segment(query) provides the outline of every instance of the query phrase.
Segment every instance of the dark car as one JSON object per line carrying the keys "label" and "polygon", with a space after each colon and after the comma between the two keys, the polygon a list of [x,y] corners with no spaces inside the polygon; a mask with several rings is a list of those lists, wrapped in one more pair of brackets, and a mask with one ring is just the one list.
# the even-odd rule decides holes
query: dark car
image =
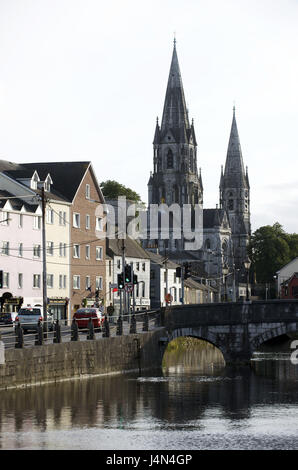
{"label": "dark car", "polygon": [[92,322],[95,329],[101,330],[104,320],[104,318],[101,312],[98,308],[80,308],[74,313],[73,317],[76,321],[79,329],[87,329],[90,318],[92,319]]}
{"label": "dark car", "polygon": [[0,315],[0,323],[7,325],[14,325],[17,314],[16,312],[12,312],[6,313],[8,312],[2,312]]}

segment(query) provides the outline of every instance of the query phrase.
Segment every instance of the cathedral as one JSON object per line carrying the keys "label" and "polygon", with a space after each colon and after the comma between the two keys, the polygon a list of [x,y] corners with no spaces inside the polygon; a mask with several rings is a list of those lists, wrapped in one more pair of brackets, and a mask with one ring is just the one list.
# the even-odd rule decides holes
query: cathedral
{"label": "cathedral", "polygon": [[[222,280],[223,274],[228,272],[227,284],[243,282],[244,271],[243,263],[247,255],[247,247],[250,236],[250,189],[247,168],[244,167],[234,107],[225,165],[219,172],[219,202],[214,209],[203,208],[203,185],[201,171],[198,167],[199,156],[194,124],[194,120],[190,122],[188,114],[176,48],[175,39],[161,122],[157,119],[153,143],[153,167],[148,184],[148,224],[150,224],[150,212],[155,205],[187,207],[194,212],[196,207],[201,208],[202,233],[200,246],[195,249],[186,248],[185,236],[176,237],[174,228],[175,220],[170,216],[169,237],[162,237],[162,228],[158,229],[154,237],[150,234],[143,243],[147,249],[156,251],[179,264],[188,263],[192,268],[192,272],[196,272],[196,266],[201,266],[211,285],[219,286],[218,280]],[[192,213],[191,219],[192,227],[197,223]],[[182,215],[178,215],[178,223],[182,224]]]}

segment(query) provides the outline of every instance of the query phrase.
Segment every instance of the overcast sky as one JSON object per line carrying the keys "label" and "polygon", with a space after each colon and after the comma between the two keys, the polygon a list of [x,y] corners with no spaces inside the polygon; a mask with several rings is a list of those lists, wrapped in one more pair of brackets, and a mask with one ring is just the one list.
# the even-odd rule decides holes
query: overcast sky
{"label": "overcast sky", "polygon": [[244,162],[248,167],[251,189],[251,217],[253,231],[262,225],[280,222],[288,232],[298,232],[297,210],[298,202],[298,0],[292,0],[76,0],[0,0],[0,159],[19,162],[91,160],[99,182],[112,178],[137,191],[147,202],[147,184],[152,166],[152,144],[157,116],[161,119],[173,47],[174,31],[177,39],[177,50],[189,115],[194,122],[198,145],[198,166],[202,168],[205,208],[215,207],[218,202],[220,170],[225,161],[234,103]]}

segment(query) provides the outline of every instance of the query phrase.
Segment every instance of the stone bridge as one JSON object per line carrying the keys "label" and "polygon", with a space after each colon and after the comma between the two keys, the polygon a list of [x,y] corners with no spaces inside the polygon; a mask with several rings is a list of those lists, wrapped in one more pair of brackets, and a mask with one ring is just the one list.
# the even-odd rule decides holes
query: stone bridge
{"label": "stone bridge", "polygon": [[260,345],[266,341],[285,334],[290,335],[298,331],[298,300],[274,300],[270,301],[259,301],[231,303],[198,304],[168,307],[162,313],[161,323],[165,328],[167,336],[167,341],[183,336],[189,336],[198,338],[208,341],[221,350],[226,363],[245,362],[249,361],[253,353],[258,350]]}

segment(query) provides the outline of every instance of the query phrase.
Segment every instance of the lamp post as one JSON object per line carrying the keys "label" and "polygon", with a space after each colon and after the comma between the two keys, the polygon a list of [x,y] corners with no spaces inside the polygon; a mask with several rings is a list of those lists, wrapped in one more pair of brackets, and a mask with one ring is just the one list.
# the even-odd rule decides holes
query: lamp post
{"label": "lamp post", "polygon": [[247,274],[246,285],[246,301],[249,301],[249,272],[251,264],[251,261],[248,255],[244,262],[244,266],[246,270]]}
{"label": "lamp post", "polygon": [[224,302],[228,301],[227,300],[226,289],[226,277],[229,271],[229,269],[226,263],[225,263],[222,268],[222,272],[224,277]]}

